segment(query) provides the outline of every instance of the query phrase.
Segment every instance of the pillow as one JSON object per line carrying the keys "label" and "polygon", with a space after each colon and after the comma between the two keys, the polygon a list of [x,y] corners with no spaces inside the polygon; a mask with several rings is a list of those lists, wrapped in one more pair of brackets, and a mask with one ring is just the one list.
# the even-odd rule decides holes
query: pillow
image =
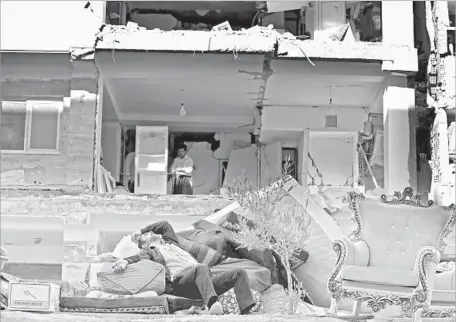
{"label": "pillow", "polygon": [[91,263],[88,268],[86,273],[86,277],[85,280],[88,285],[90,290],[96,290],[100,288],[97,275],[102,269],[106,262],[99,262],[97,263]]}
{"label": "pillow", "polygon": [[105,253],[99,255],[91,260],[91,262],[87,269],[85,279],[85,283],[88,284],[90,290],[96,290],[100,288],[99,284],[98,283],[97,275],[100,271],[104,263],[112,263],[114,262],[118,259],[111,254],[113,253]]}
{"label": "pillow", "polygon": [[84,281],[72,281],[64,280],[66,281],[62,281],[60,288],[60,297],[85,297],[88,292],[88,284],[83,282]]}
{"label": "pillow", "polygon": [[113,256],[117,258],[122,259],[132,256],[137,255],[140,251],[140,250],[137,244],[132,241],[131,236],[128,235],[123,237],[116,247],[112,253]]}
{"label": "pillow", "polygon": [[225,258],[222,254],[206,245],[196,242],[191,241],[182,237],[178,236],[179,243],[180,247],[189,253],[196,259],[198,263],[205,264],[209,266],[214,266],[220,262]]}
{"label": "pillow", "polygon": [[113,263],[104,263],[101,271],[97,274],[99,286],[101,290],[108,293],[128,295],[133,295],[141,292],[154,291],[160,295],[164,293],[166,285],[165,280],[165,269],[163,265],[149,260],[145,260],[128,265],[125,271],[119,272],[114,272],[112,268]]}
{"label": "pillow", "polygon": [[[223,305],[224,314],[232,314],[239,315],[240,311],[239,307],[234,290],[235,289],[231,289],[220,296],[219,297],[219,302]],[[255,302],[255,306],[250,310],[250,313],[261,312],[263,309],[263,302],[261,294],[255,290],[251,290],[252,292],[253,298]]]}

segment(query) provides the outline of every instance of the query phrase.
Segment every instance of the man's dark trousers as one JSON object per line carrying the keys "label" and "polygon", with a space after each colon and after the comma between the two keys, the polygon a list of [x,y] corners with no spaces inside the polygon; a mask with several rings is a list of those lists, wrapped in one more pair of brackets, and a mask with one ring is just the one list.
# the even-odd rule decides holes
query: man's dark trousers
{"label": "man's dark trousers", "polygon": [[255,304],[251,291],[247,274],[244,270],[232,270],[225,272],[219,273],[213,276],[208,266],[203,264],[199,264],[187,270],[177,276],[171,284],[174,295],[191,299],[202,299],[207,306],[211,307],[213,303],[217,301],[218,297],[233,287],[236,297],[241,313],[247,313]]}

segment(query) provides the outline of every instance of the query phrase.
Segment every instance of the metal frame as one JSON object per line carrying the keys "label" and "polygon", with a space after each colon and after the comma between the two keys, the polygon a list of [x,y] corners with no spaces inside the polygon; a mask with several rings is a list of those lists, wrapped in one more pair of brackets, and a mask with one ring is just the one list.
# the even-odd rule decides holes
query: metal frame
{"label": "metal frame", "polygon": [[[61,122],[63,111],[64,101],[53,101],[31,100],[25,101],[26,105],[25,133],[24,138],[24,150],[2,150],[1,152],[5,154],[34,154],[32,155],[41,154],[56,155],[60,154]],[[56,109],[58,113],[57,122],[56,149],[35,149],[30,147],[31,138],[32,118],[32,112],[34,108],[39,108],[39,106],[45,106],[43,105],[51,106]]]}

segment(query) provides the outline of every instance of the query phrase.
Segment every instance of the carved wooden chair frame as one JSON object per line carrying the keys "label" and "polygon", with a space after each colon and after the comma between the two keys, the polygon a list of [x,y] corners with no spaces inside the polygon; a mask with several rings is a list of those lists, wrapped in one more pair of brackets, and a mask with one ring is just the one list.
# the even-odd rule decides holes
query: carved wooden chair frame
{"label": "carved wooden chair frame", "polygon": [[[422,317],[449,317],[454,316],[455,309],[436,310],[429,308],[429,287],[427,281],[426,270],[429,263],[435,260],[439,253],[443,252],[446,246],[444,239],[449,235],[452,227],[455,223],[455,208],[453,204],[447,208],[451,215],[444,228],[438,240],[437,249],[433,247],[427,247],[423,248],[418,256],[419,279],[420,287],[415,290],[411,296],[397,295],[393,293],[386,295],[375,294],[376,291],[369,292],[345,289],[342,282],[338,278],[341,271],[346,262],[348,250],[348,243],[343,239],[333,241],[333,248],[337,257],[337,261],[332,273],[328,281],[328,289],[331,294],[332,300],[330,313],[336,314],[338,303],[342,298],[346,298],[357,301],[354,314],[358,314],[362,302],[367,302],[367,305],[376,313],[383,309],[388,305],[400,306],[405,316],[410,317],[414,317],[418,320]],[[429,201],[427,205],[421,204],[421,196],[413,193],[413,189],[407,186],[402,193],[397,191],[391,196],[381,195],[382,202],[388,204],[404,204],[416,207],[427,208],[433,206],[433,202]],[[357,227],[348,237],[353,243],[362,239],[362,222],[358,206],[360,201],[365,199],[365,195],[354,192],[350,192],[347,197],[350,207],[353,211]]]}

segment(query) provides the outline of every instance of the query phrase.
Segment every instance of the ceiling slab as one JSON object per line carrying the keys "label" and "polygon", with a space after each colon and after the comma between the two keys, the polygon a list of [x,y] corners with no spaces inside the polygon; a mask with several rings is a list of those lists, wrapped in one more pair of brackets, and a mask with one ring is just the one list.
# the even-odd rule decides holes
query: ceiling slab
{"label": "ceiling slab", "polygon": [[245,70],[251,72],[261,72],[264,56],[263,54],[242,54],[238,56],[233,53],[228,53],[221,54],[194,52],[189,53],[173,52],[106,51],[98,51],[95,60],[100,71],[105,78],[128,78],[171,79],[187,77],[204,78],[216,75],[231,76],[238,76],[238,70]]}
{"label": "ceiling slab", "polygon": [[381,71],[381,63],[334,62],[326,61],[316,61],[314,67],[307,60],[274,60],[272,63],[273,75],[269,78],[264,105],[269,106],[324,106],[333,105],[351,107],[368,107],[373,103],[386,78],[390,73]]}
{"label": "ceiling slab", "polygon": [[[105,53],[97,54],[97,64],[103,76],[120,120],[131,123],[143,121],[154,122],[188,122],[192,124],[200,122],[213,122],[236,127],[252,123],[253,109],[256,103],[261,82],[259,75],[262,70],[264,55],[242,55],[238,60],[234,59],[232,54],[202,54],[168,53],[148,53],[122,52],[113,56]],[[179,113],[183,104],[186,111],[186,117],[182,118]],[[196,118],[194,122],[190,122],[191,118]]]}

